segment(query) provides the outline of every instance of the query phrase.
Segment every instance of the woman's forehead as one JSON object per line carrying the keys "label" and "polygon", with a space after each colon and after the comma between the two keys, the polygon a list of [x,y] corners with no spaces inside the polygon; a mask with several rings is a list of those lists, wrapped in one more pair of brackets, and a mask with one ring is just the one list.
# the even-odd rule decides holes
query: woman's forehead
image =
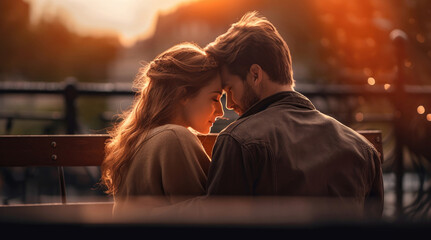
{"label": "woman's forehead", "polygon": [[208,85],[203,88],[209,93],[222,93],[222,81],[220,75],[218,75],[212,79]]}

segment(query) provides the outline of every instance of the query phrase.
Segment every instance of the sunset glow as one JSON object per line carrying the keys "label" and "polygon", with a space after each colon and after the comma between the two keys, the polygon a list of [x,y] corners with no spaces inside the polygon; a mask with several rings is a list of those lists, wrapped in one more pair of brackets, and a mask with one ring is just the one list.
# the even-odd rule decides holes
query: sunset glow
{"label": "sunset glow", "polygon": [[80,33],[89,35],[114,34],[118,35],[123,45],[130,45],[140,38],[145,38],[151,36],[155,28],[158,13],[164,13],[175,10],[179,5],[191,2],[197,0],[165,0],[161,1],[155,0],[109,0],[111,1],[97,0],[86,1],[84,0],[63,0],[59,1],[53,0],[25,0],[31,4],[31,21],[35,23],[45,18],[57,17],[64,21],[70,27],[75,31]]}

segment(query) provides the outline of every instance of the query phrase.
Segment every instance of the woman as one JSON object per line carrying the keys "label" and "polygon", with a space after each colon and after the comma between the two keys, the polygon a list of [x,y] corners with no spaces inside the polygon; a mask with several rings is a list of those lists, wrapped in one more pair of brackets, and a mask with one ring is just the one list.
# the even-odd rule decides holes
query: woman
{"label": "woman", "polygon": [[123,115],[123,119],[110,133],[111,137],[106,144],[106,155],[101,167],[102,173],[102,182],[107,188],[107,192],[114,196],[114,200],[117,205],[119,201],[126,202],[133,196],[165,196],[169,204],[174,203],[174,196],[194,197],[205,193],[207,174],[210,160],[197,136],[190,131],[189,127],[201,133],[208,133],[216,118],[223,115],[220,99],[222,92],[221,81],[215,61],[209,58],[201,48],[191,43],[182,43],[171,48],[159,55],[145,67],[140,69],[140,73],[136,78],[135,83],[139,90],[131,109]]}

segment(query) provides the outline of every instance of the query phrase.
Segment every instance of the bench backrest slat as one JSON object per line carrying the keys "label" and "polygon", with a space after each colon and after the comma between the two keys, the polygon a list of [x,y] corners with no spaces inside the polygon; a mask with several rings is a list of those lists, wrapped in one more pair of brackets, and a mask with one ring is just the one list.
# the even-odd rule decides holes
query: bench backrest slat
{"label": "bench backrest slat", "polygon": [[8,167],[31,166],[99,166],[104,158],[104,144],[109,135],[30,135],[28,136],[23,135],[19,136],[0,136],[0,166]]}
{"label": "bench backrest slat", "polygon": [[[104,158],[104,151],[105,141],[110,137],[106,134],[98,135],[14,135],[0,136],[0,167],[16,167],[39,166],[100,166]],[[367,138],[376,148],[380,153],[383,160],[382,142],[381,131],[357,131]],[[209,134],[207,135],[197,135],[207,152],[211,157],[211,151],[218,134]]]}

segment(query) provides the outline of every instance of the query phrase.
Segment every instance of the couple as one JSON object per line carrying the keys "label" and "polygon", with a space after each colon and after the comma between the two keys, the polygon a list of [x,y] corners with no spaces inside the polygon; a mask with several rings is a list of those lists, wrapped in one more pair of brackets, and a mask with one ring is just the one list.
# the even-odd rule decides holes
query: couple
{"label": "couple", "polygon": [[[256,12],[246,14],[225,33],[203,49],[191,43],[179,44],[162,53],[142,69],[136,80],[140,90],[130,111],[124,114],[124,119],[111,131],[111,138],[106,146],[106,158],[102,165],[102,181],[116,201],[120,199],[124,201],[135,196],[165,196],[168,200],[175,196],[243,196],[300,196],[350,198],[366,208],[370,201],[378,202],[373,207],[373,214],[381,216],[383,207],[383,185],[381,164],[377,151],[367,140],[353,130],[318,111],[308,99],[293,89],[294,84],[290,52],[287,45],[275,28],[266,18],[258,16]],[[225,91],[227,107],[236,111],[241,116],[218,135],[210,160],[196,135],[189,131],[189,127],[201,133],[208,133],[216,118],[223,115],[220,98]]]}

